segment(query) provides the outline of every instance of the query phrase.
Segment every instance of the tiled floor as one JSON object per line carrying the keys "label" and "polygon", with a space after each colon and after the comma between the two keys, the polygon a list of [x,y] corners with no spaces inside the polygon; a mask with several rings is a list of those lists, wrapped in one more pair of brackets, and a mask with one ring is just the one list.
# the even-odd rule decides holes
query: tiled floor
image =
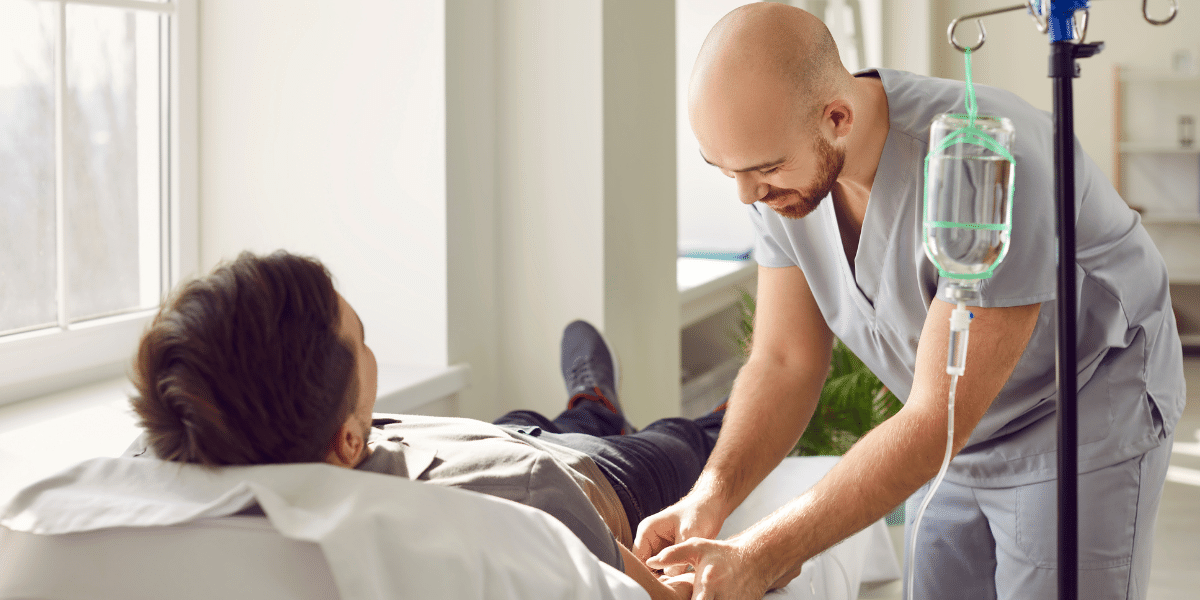
{"label": "tiled floor", "polygon": [[[1200,477],[1200,353],[1192,352],[1185,360],[1185,374],[1188,386],[1188,403],[1177,429],[1176,448],[1171,461],[1173,469],[1165,484],[1156,527],[1154,552],[1148,600],[1195,600],[1200,597],[1200,481],[1193,480]],[[900,586],[897,582],[875,590],[865,590],[860,597],[882,600],[901,600]],[[890,528],[898,555],[902,556],[902,526]]]}

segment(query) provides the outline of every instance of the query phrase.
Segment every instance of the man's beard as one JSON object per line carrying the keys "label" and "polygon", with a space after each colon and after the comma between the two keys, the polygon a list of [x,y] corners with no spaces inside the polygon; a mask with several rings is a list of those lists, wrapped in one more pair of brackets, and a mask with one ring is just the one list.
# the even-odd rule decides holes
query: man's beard
{"label": "man's beard", "polygon": [[802,190],[782,189],[773,188],[761,201],[765,203],[776,199],[796,201],[777,207],[771,207],[777,214],[790,219],[801,219],[816,209],[824,198],[830,193],[838,178],[844,165],[845,151],[834,147],[818,133],[814,146],[818,170],[814,182]]}

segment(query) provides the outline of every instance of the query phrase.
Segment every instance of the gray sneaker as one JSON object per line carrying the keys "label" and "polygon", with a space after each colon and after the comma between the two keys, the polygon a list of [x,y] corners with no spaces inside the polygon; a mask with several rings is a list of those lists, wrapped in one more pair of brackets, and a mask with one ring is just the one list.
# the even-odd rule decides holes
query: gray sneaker
{"label": "gray sneaker", "polygon": [[[561,367],[569,398],[568,407],[572,407],[579,401],[585,399],[599,402],[612,411],[624,417],[617,393],[619,382],[619,369],[614,352],[599,331],[586,321],[576,320],[565,327],[561,344]],[[626,420],[622,433],[633,433],[637,430]]]}

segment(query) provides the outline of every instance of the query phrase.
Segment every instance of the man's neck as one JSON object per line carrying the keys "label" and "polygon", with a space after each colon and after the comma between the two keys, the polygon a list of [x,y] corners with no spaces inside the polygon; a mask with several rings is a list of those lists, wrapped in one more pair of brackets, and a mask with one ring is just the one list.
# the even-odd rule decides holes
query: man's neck
{"label": "man's neck", "polygon": [[865,215],[868,200],[890,126],[887,99],[880,80],[875,76],[854,77],[857,113],[854,126],[846,141],[846,156],[842,171],[834,188],[833,199],[838,206],[839,220],[845,237],[849,234],[857,241]]}

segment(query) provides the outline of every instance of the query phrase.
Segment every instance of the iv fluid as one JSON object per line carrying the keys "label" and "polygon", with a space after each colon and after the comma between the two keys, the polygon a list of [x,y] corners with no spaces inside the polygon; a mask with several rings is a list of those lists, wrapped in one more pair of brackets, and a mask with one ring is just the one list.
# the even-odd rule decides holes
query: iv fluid
{"label": "iv fluid", "polygon": [[[939,172],[941,177],[931,190],[931,216],[934,221],[982,224],[1004,224],[1007,210],[1007,185],[1011,164],[1001,157],[934,157],[930,162],[930,177],[936,177]],[[983,273],[995,263],[1008,241],[1008,231],[951,227],[935,227],[930,229],[929,247],[936,260],[949,272],[962,275]]]}
{"label": "iv fluid", "polygon": [[[930,259],[951,275],[985,277],[1006,252],[1010,237],[1010,192],[1015,176],[1013,164],[992,149],[972,143],[956,143],[937,151],[943,139],[969,124],[961,115],[942,114],[931,125],[930,147],[936,151],[930,156],[927,178],[926,234],[925,247]],[[979,116],[974,122],[979,135],[986,135],[1006,149],[1011,147],[1014,130],[1009,119]]]}

